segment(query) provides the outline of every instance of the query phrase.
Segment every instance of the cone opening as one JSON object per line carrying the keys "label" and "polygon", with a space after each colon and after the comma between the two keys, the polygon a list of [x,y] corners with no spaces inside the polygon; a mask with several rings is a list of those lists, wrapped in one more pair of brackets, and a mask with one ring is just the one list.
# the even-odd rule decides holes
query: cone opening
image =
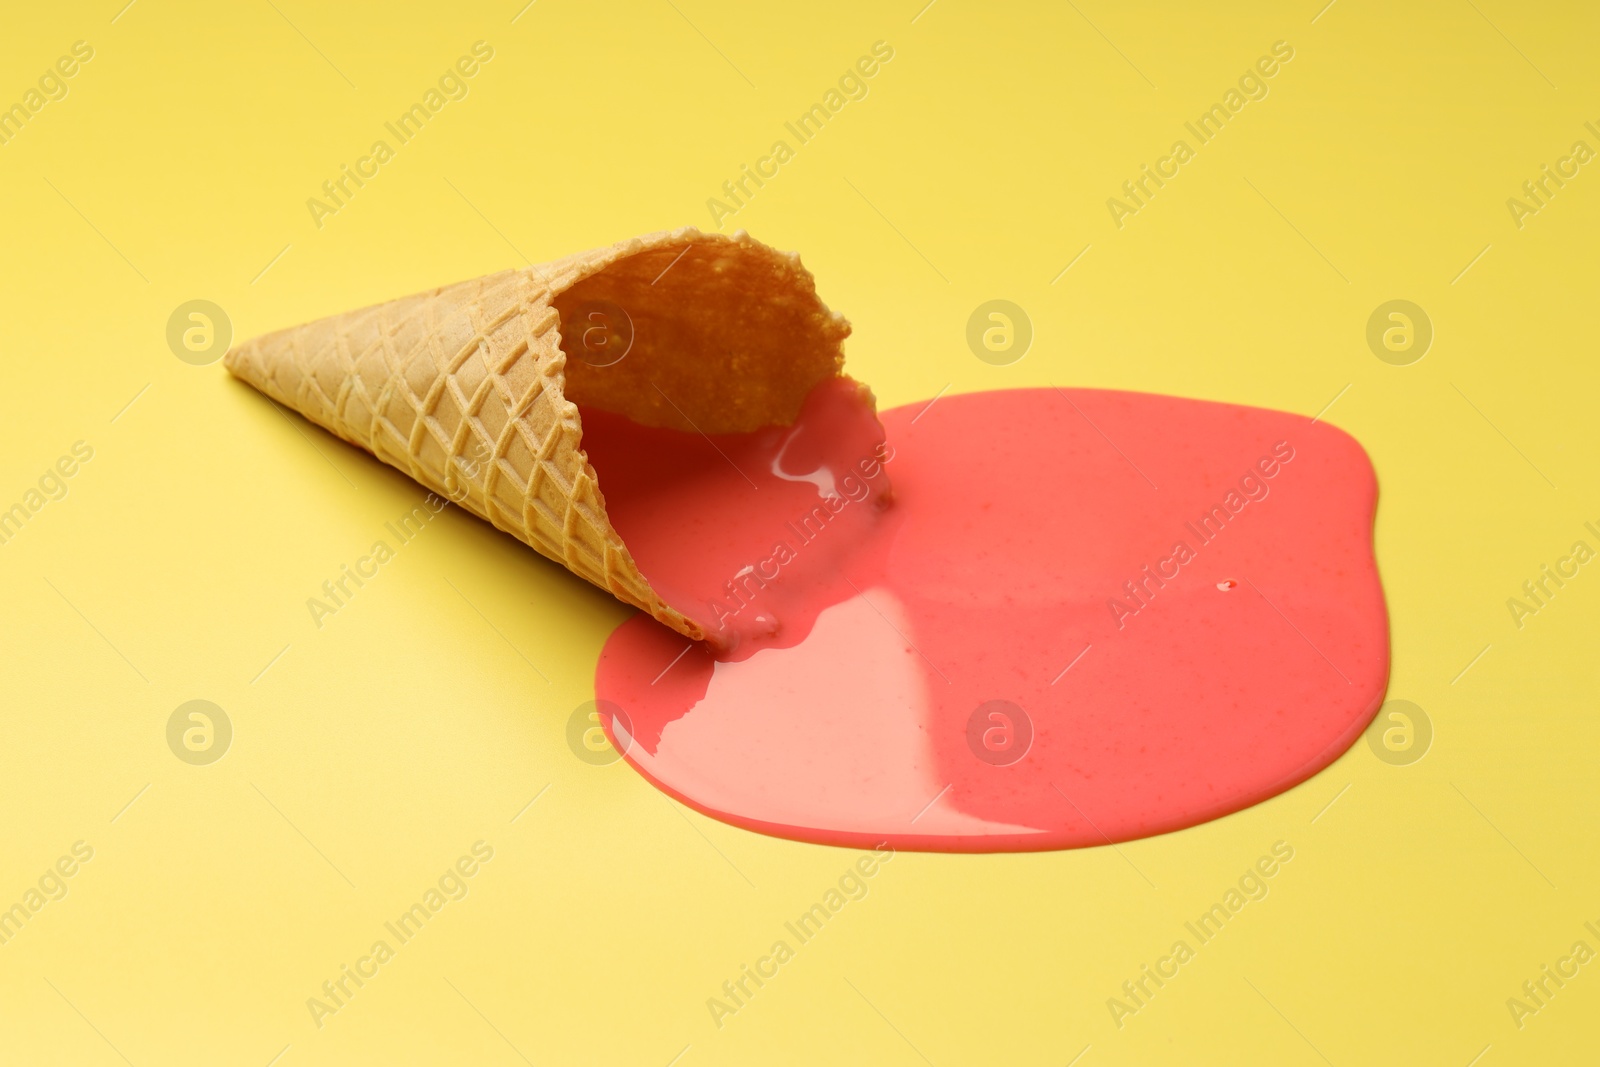
{"label": "cone opening", "polygon": [[560,345],[566,355],[565,397],[582,407],[619,414],[642,426],[711,433],[741,433],[794,422],[807,395],[817,384],[840,373],[843,361],[841,344],[850,327],[819,300],[810,274],[794,259],[751,240],[696,235],[613,261],[569,287],[552,300],[560,319]]}
{"label": "cone opening", "polygon": [[648,586],[677,617],[673,624],[724,649],[754,648],[810,629],[814,605],[832,601],[816,592],[877,520],[889,490],[881,465],[883,436],[870,391],[843,375],[842,343],[850,327],[818,299],[813,280],[797,260],[740,235],[736,238],[690,233],[606,264],[554,297],[565,364],[564,394],[579,410],[581,441],[606,514]]}

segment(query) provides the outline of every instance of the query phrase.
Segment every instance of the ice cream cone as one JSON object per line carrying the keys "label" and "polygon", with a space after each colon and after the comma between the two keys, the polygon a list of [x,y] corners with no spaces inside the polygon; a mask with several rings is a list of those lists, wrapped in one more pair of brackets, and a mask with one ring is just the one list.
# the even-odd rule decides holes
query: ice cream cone
{"label": "ice cream cone", "polygon": [[817,299],[812,278],[793,254],[782,254],[740,233],[730,237],[688,229],[644,236],[533,268],[509,270],[259,337],[229,351],[225,365],[237,377],[521,540],[575,573],[695,640],[708,637],[702,627],[665,603],[643,576],[609,518],[595,471],[583,451],[579,404],[620,414],[642,424],[718,435],[793,423],[811,387],[842,372],[841,344],[851,327]]}

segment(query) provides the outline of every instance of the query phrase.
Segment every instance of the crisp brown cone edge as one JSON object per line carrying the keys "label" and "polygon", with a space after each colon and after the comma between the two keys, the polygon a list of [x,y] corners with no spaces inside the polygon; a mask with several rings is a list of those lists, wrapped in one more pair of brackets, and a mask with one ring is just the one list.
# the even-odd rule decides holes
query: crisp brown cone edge
{"label": "crisp brown cone edge", "polygon": [[730,237],[687,229],[644,236],[535,267],[509,270],[258,337],[231,350],[224,361],[230,373],[523,541],[578,575],[696,641],[713,635],[666,604],[645,579],[608,517],[598,479],[584,452],[578,404],[624,415],[642,424],[718,435],[792,423],[812,386],[843,371],[841,344],[851,327],[818,300],[813,279],[798,260],[739,233]]}

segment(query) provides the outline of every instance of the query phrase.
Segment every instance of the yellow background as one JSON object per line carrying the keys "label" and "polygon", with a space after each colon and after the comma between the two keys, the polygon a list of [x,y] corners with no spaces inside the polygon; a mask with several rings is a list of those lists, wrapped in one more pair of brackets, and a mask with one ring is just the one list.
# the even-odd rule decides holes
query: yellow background
{"label": "yellow background", "polygon": [[[829,3],[791,7],[692,0],[371,5],[365,11],[295,0],[103,0],[9,10],[0,43],[0,104],[16,100],[80,38],[96,55],[0,153],[4,420],[0,424],[0,506],[10,506],[78,439],[95,455],[0,553],[0,906],[9,906],[78,839],[95,855],[0,953],[0,1062],[33,1064],[668,1063],[1027,1063],[1542,1064],[1586,1062],[1600,1039],[1600,963],[1591,963],[1519,1031],[1504,1002],[1600,921],[1595,630],[1600,569],[1591,564],[1519,631],[1505,602],[1597,522],[1594,301],[1600,165],[1590,164],[1519,230],[1505,202],[1600,120],[1593,8],[1486,0],[1206,5]],[[1201,827],[1120,847],[1025,855],[902,855],[719,1030],[705,1003],[837,880],[855,853],[748,834],[670,803],[625,765],[587,766],[564,740],[603,640],[627,610],[477,520],[450,508],[319,631],[304,602],[422,497],[409,480],[167,348],[168,315],[199,297],[226,308],[237,338],[653,229],[712,224],[705,202],[881,39],[895,58],[726,225],[803,253],[825,299],[854,320],[849,365],[890,406],[953,392],[1053,383],[1165,392],[1319,413],[1367,447],[1382,482],[1376,542],[1394,626],[1391,696],[1423,707],[1435,736],[1421,762],[1392,767],[1361,742],[1324,773],[1268,803]],[[319,230],[304,204],[480,38],[496,50],[469,88]],[[478,839],[496,850],[471,885],[319,1030],[305,1003]],[[1105,1005],[1278,839],[1296,850],[1270,887],[1119,1030]],[[1105,203],[1279,39],[1296,55],[1210,145],[1119,230]],[[968,314],[994,297],[1025,307],[1037,336],[1020,363],[990,367],[965,346]],[[1423,306],[1437,334],[1420,363],[1391,367],[1366,347],[1367,316],[1395,297]],[[219,763],[187,766],[166,747],[168,715],[197,697],[225,708],[235,736]]]}

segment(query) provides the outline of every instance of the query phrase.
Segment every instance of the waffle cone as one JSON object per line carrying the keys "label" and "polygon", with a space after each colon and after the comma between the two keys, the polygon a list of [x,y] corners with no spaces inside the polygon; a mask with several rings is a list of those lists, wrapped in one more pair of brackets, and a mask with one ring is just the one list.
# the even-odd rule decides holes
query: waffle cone
{"label": "waffle cone", "polygon": [[[664,602],[641,573],[608,516],[599,481],[583,450],[579,404],[621,414],[641,424],[717,434],[793,423],[810,388],[842,371],[841,343],[850,326],[821,303],[800,261],[740,234],[729,237],[687,229],[645,236],[535,267],[505,271],[258,337],[229,351],[225,363],[235,376],[517,538],[574,573],[695,640],[709,637],[701,626]],[[596,322],[606,331],[598,357],[588,344]]]}

